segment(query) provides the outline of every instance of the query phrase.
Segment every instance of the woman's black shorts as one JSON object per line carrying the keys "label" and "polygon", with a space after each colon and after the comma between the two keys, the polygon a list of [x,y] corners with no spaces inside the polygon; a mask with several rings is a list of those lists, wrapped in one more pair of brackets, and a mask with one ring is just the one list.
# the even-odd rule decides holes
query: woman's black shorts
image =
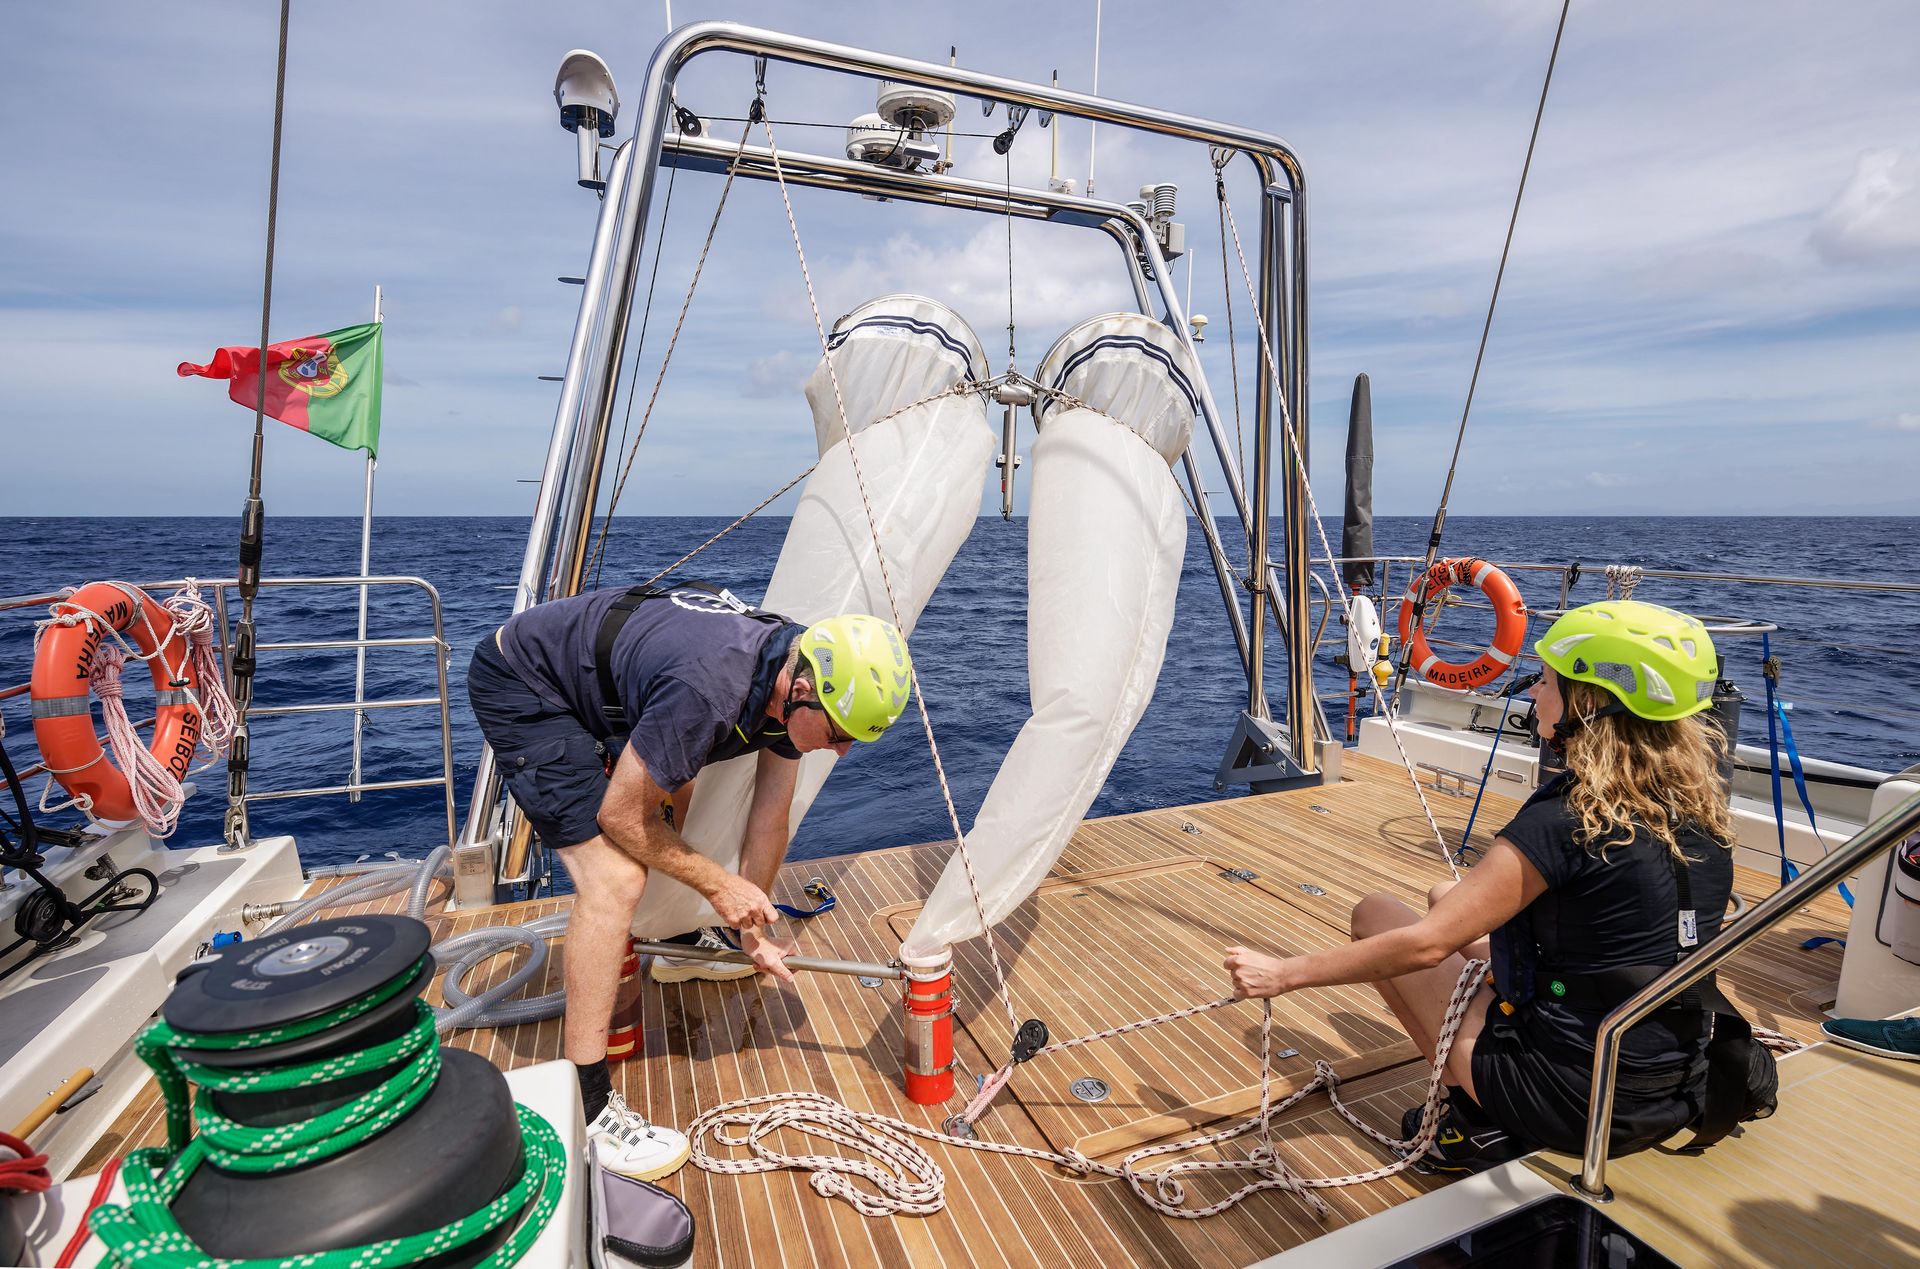
{"label": "woman's black shorts", "polygon": [[[1477,1102],[1508,1133],[1535,1146],[1578,1155],[1583,1153],[1592,1074],[1591,1057],[1584,1064],[1560,1060],[1529,1044],[1513,1021],[1500,1015],[1492,1010],[1473,1052],[1472,1070]],[[1670,1091],[1670,1081],[1656,1080],[1662,1091],[1632,1088],[1638,1081],[1632,1072],[1623,1072],[1616,1096],[1610,1148],[1613,1154],[1625,1154],[1658,1144],[1697,1118],[1700,1108],[1698,1091],[1705,1072],[1700,1079],[1685,1080],[1681,1092]]]}

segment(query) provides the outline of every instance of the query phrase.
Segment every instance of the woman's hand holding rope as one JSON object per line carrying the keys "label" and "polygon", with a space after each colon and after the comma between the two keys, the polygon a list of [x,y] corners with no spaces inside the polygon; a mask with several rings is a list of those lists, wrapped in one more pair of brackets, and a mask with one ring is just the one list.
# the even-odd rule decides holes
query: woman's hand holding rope
{"label": "woman's hand holding rope", "polygon": [[1292,989],[1294,985],[1288,978],[1286,971],[1289,960],[1264,954],[1245,947],[1228,947],[1224,965],[1231,978],[1234,998],[1239,999],[1257,999],[1277,997]]}

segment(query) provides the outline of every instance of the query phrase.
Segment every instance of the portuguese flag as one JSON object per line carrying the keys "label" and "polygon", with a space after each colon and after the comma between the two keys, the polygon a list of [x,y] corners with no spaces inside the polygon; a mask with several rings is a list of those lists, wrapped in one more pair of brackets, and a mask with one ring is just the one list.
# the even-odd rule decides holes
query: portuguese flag
{"label": "portuguese flag", "polygon": [[[381,323],[370,323],[268,346],[265,414],[346,449],[364,449],[377,455],[383,370]],[[219,347],[209,364],[179,363],[176,374],[230,380],[229,399],[252,410],[260,402],[260,349],[250,347]]]}

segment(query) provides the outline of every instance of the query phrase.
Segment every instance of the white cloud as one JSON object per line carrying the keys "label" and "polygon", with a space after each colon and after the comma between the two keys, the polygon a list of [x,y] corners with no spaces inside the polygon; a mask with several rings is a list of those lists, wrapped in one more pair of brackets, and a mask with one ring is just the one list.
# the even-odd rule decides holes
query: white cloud
{"label": "white cloud", "polygon": [[[1684,505],[1705,512],[1766,506],[1913,505],[1902,464],[1862,462],[1868,427],[1881,447],[1915,437],[1920,335],[1920,83],[1911,72],[1920,8],[1895,0],[1828,6],[1816,24],[1785,0],[1752,0],[1732,25],[1714,8],[1641,2],[1577,7],[1570,19],[1481,378],[1453,509],[1461,514]],[[552,422],[555,388],[581,292],[553,279],[583,273],[598,203],[574,186],[572,141],[554,125],[551,71],[567,47],[597,47],[634,100],[658,22],[613,23],[578,7],[478,6],[450,26],[438,7],[335,0],[324,26],[364,32],[356,57],[292,61],[273,312],[281,335],[361,321],[377,282],[389,301],[390,410],[381,495],[417,511],[524,509]],[[76,478],[129,514],[226,503],[245,480],[244,413],[211,384],[174,382],[171,365],[250,338],[257,327],[274,11],[241,5],[217,31],[100,27],[89,6],[0,6],[0,142],[19,190],[0,204],[0,369],[19,465],[50,477],[17,490],[11,511],[49,512]],[[1323,501],[1334,502],[1347,389],[1357,370],[1373,374],[1381,513],[1431,508],[1459,415],[1557,10],[1521,0],[1441,7],[1388,0],[1376,6],[1188,6],[1174,23],[1155,7],[1107,5],[1100,84],[1108,94],[1280,133],[1298,148],[1312,182],[1311,349]],[[675,475],[660,512],[735,511],[811,458],[812,432],[794,384],[820,352],[776,191],[737,181],[644,443]],[[795,190],[794,203],[826,320],[886,290],[925,292],[957,307],[999,366],[1005,354],[1006,226],[992,217]],[[1016,78],[1088,86],[1092,11],[991,0],[942,12],[741,0],[684,0],[675,19],[730,18],[940,61],[958,43],[961,63]],[[1195,147],[1100,127],[1099,194],[1123,202],[1145,181],[1177,182],[1192,255],[1174,273],[1212,323],[1203,356],[1217,400],[1232,411],[1211,164]],[[1027,369],[1072,321],[1132,302],[1117,250],[1098,234],[1016,223],[1014,308]],[[680,171],[646,339],[630,332],[621,401],[646,401],[719,192],[716,176]],[[873,108],[871,83],[774,62],[767,83],[783,149],[839,154],[839,121]],[[358,471],[332,472],[278,433],[269,460],[301,463],[276,512],[357,507]],[[1652,437],[1727,476],[1603,489],[1579,473],[1623,469],[1621,449]],[[753,88],[749,62],[713,55],[687,67],[678,95],[708,116],[741,114]],[[35,122],[73,79],[117,143],[83,147]],[[155,447],[186,435],[217,452],[164,492],[144,479]],[[1015,183],[1044,185],[1054,137],[1030,117],[1011,155]],[[1009,173],[984,136],[955,138],[956,176],[996,185]],[[83,429],[126,461],[83,474],[44,441]],[[1251,415],[1252,331],[1237,272],[1233,278],[1244,411]],[[1244,162],[1228,172],[1241,231],[1252,251],[1258,200]],[[1085,181],[1088,125],[1061,121],[1061,172]],[[1004,124],[963,99],[957,130],[992,133]]]}
{"label": "white cloud", "polygon": [[741,394],[751,398],[793,399],[798,396],[810,365],[801,357],[790,350],[782,350],[770,355],[749,360],[746,365],[745,378],[741,385]]}
{"label": "white cloud", "polygon": [[1866,265],[1920,258],[1920,157],[1894,148],[1869,150],[1859,156],[1851,179],[1821,216],[1809,239],[1816,250],[1828,263]]}

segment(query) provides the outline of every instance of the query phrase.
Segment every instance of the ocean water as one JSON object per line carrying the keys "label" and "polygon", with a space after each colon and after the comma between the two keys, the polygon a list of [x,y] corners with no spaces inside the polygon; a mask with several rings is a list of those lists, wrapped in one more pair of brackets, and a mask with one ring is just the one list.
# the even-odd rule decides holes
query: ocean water
{"label": "ocean water", "polygon": [[[1890,771],[1920,762],[1920,595],[1646,582],[1637,596],[1703,613],[1767,619],[1802,752]],[[1452,518],[1444,552],[1553,564],[1589,561],[1570,602],[1604,598],[1603,561],[1718,572],[1920,581],[1920,518]],[[968,826],[1026,713],[1024,522],[981,519],[926,612],[912,646],[962,824]],[[1175,625],[1155,698],[1091,809],[1096,816],[1217,798],[1212,779],[1247,691],[1198,523],[1191,525]],[[449,642],[457,797],[463,814],[480,741],[464,699],[464,675],[472,647],[507,615],[526,530],[521,518],[389,518],[376,521],[372,571],[421,576],[439,590]],[[0,594],[20,595],[100,578],[145,579],[233,574],[237,526],[232,518],[1,519]],[[795,859],[947,838],[950,832],[923,734],[907,720],[881,744],[859,747],[839,766],[794,843]],[[255,804],[255,833],[294,833],[309,864],[349,861],[363,854],[421,855],[443,836],[440,793],[430,789]],[[253,788],[272,789],[344,783],[351,755],[349,714],[262,718],[254,724]],[[269,519],[266,576],[343,575],[358,571],[358,520],[348,517]],[[612,529],[603,580],[609,587],[643,580],[727,523],[717,518],[620,518]],[[439,773],[436,710],[373,710],[365,728],[364,779],[389,781]],[[354,590],[263,591],[256,618],[262,642],[353,637],[357,598]],[[352,699],[352,652],[264,652],[256,702],[263,705]],[[753,520],[703,554],[686,572],[757,598],[779,550],[786,520]],[[366,675],[369,700],[431,695],[435,676],[426,648],[372,650]],[[375,593],[369,634],[388,637],[426,633],[429,609],[420,591]],[[225,768],[207,771],[173,841],[189,846],[218,839]],[[26,681],[36,612],[0,613],[0,687]],[[1345,643],[1337,620],[1324,636],[1315,670],[1336,734],[1344,727],[1346,675],[1329,660]],[[1728,671],[1755,702],[1762,696],[1759,638],[1722,639]],[[0,702],[7,749],[19,767],[37,760],[25,696]],[[1387,516],[1376,523],[1376,552],[1418,554],[1428,521]],[[1486,613],[1455,612],[1441,634],[1471,642],[1491,631]],[[1555,606],[1559,576],[1516,573],[1530,605]],[[1765,714],[1755,703],[1744,713],[1742,738],[1765,743]],[[1285,655],[1276,648],[1267,660],[1271,700],[1284,688]],[[1230,558],[1245,561],[1236,521],[1220,525]],[[145,684],[131,683],[131,707],[146,705]],[[1406,566],[1394,566],[1393,590],[1405,589]]]}

